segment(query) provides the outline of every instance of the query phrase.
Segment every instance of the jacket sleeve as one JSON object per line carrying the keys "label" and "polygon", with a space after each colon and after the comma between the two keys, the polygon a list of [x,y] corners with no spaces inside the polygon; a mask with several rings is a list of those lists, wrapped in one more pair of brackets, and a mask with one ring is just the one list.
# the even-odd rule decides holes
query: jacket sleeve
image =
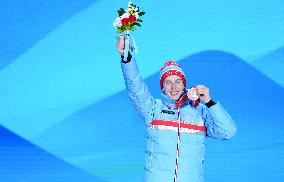
{"label": "jacket sleeve", "polygon": [[237,131],[237,127],[234,121],[231,117],[219,102],[217,102],[217,103],[209,108],[203,107],[203,112],[202,114],[205,121],[205,125],[207,130],[207,136],[214,138],[221,139],[229,139],[233,137],[236,133]]}
{"label": "jacket sleeve", "polygon": [[128,92],[128,94],[134,105],[137,111],[147,120],[147,117],[151,116],[150,115],[152,106],[155,101],[153,97],[151,95],[147,86],[142,79],[135,61],[133,57],[130,62],[126,63],[121,63],[121,66],[125,82],[126,87]]}

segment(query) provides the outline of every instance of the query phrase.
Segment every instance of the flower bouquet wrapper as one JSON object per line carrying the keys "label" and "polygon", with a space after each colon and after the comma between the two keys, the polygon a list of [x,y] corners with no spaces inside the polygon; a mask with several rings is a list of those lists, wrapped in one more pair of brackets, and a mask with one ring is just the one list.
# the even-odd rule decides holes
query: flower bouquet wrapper
{"label": "flower bouquet wrapper", "polygon": [[130,48],[130,34],[128,33],[130,33],[128,29],[127,32],[126,30],[123,36],[124,36],[124,58],[123,58],[125,62],[127,61],[128,53],[131,49]]}

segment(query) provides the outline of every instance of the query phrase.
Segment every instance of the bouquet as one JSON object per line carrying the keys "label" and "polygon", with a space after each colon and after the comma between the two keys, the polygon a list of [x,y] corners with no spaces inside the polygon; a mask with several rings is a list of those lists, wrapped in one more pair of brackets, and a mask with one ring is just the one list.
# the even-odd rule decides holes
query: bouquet
{"label": "bouquet", "polygon": [[142,27],[140,23],[143,22],[140,18],[142,16],[146,13],[142,11],[139,11],[139,8],[130,1],[128,4],[128,6],[127,10],[121,8],[117,11],[119,16],[116,19],[113,24],[114,27],[116,27],[118,32],[121,33],[125,31],[132,31],[136,30],[136,26]]}

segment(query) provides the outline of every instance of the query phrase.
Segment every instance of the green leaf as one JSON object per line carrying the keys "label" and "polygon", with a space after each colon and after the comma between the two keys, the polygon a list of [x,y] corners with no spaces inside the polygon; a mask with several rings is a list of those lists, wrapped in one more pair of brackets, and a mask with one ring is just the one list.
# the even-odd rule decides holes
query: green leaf
{"label": "green leaf", "polygon": [[120,17],[121,16],[125,13],[125,10],[122,8],[121,8],[117,11]]}
{"label": "green leaf", "polygon": [[144,22],[140,19],[137,19],[138,22]]}
{"label": "green leaf", "polygon": [[134,26],[135,25],[141,27],[141,24],[140,24],[136,22],[135,22],[130,26]]}
{"label": "green leaf", "polygon": [[139,16],[142,16],[146,13],[143,11],[138,13]]}

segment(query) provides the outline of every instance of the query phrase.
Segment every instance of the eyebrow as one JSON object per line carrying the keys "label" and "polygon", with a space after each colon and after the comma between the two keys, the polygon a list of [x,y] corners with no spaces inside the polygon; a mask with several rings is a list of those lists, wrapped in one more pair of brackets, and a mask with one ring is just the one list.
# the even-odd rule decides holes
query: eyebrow
{"label": "eyebrow", "polygon": [[[179,81],[184,81],[181,79],[178,79],[174,80],[174,82]],[[163,82],[173,82],[170,80],[166,80]]]}

